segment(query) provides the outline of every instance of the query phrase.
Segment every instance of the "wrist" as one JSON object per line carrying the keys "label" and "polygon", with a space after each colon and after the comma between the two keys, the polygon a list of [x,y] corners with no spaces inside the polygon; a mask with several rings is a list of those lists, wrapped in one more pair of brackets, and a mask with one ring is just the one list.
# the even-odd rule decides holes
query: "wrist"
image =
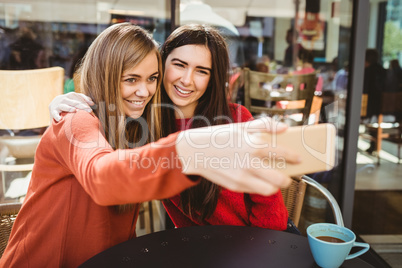
{"label": "wrist", "polygon": [[182,172],[187,175],[203,175],[200,173],[205,173],[205,167],[202,166],[202,161],[198,161],[199,156],[205,153],[206,148],[210,147],[210,134],[208,130],[199,128],[201,129],[194,129],[180,132],[177,137],[176,142],[176,151],[179,159],[182,165]]}

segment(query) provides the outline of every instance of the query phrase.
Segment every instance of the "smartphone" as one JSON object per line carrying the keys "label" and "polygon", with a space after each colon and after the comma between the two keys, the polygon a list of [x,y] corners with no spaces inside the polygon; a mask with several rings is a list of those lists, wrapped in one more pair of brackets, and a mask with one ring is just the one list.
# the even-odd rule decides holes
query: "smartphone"
{"label": "smartphone", "polygon": [[265,163],[268,168],[274,168],[281,171],[290,176],[294,176],[330,170],[334,167],[335,163],[336,141],[336,127],[332,124],[324,123],[323,124],[296,126],[288,128],[285,132],[277,134],[272,134],[264,133],[264,140],[267,139],[267,144],[272,147],[281,146],[294,150],[300,154],[302,162],[297,164],[293,164],[287,163],[284,159],[279,156],[269,156],[264,159]]}

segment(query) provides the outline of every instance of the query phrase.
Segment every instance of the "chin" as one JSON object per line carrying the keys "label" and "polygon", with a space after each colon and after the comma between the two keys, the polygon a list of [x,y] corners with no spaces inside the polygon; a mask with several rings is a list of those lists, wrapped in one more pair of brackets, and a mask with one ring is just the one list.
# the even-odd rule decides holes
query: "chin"
{"label": "chin", "polygon": [[137,118],[141,117],[142,114],[132,114],[127,116],[133,119],[139,119]]}
{"label": "chin", "polygon": [[179,107],[183,106],[187,106],[190,102],[191,104],[191,102],[185,100],[179,99],[172,99],[173,104]]}
{"label": "chin", "polygon": [[142,115],[144,111],[135,111],[137,112],[126,113],[126,116],[133,119],[137,119],[142,116]]}

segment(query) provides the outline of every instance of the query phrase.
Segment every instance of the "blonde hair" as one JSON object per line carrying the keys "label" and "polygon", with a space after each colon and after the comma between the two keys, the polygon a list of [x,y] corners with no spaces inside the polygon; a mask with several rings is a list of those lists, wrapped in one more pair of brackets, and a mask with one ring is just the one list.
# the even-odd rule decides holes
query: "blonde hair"
{"label": "blonde hair", "polygon": [[[99,35],[90,46],[82,61],[74,77],[75,84],[81,92],[91,97],[96,105],[94,111],[95,115],[99,118],[104,129],[106,139],[114,149],[120,149],[136,147],[155,140],[159,139],[161,135],[160,109],[158,104],[160,104],[160,87],[162,76],[162,65],[157,43],[152,38],[150,34],[140,27],[132,25],[129,23],[121,23],[110,26]],[[123,102],[121,95],[120,83],[123,72],[129,68],[132,68],[139,64],[149,53],[155,53],[158,59],[158,66],[159,74],[156,93],[146,107],[143,114],[140,118],[127,120],[123,108]]]}

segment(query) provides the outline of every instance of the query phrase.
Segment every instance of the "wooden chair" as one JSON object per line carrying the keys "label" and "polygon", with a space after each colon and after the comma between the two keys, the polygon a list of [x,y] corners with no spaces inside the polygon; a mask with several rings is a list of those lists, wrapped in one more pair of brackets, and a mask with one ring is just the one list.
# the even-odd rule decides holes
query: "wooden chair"
{"label": "wooden chair", "polygon": [[311,111],[317,80],[316,73],[296,75],[288,74],[284,75],[280,74],[274,74],[252,71],[247,68],[244,69],[245,93],[245,106],[252,114],[260,114],[264,113],[270,116],[285,116],[293,114],[302,114],[302,119],[295,122],[296,125],[300,125],[307,124]]}
{"label": "wooden chair", "polygon": [[0,70],[0,129],[6,130],[9,134],[0,136],[0,147],[6,148],[8,152],[5,159],[0,159],[0,171],[2,171],[3,189],[3,194],[5,191],[5,172],[15,172],[28,171],[32,170],[33,165],[32,161],[20,161],[24,163],[19,165],[17,159],[33,159],[36,148],[40,140],[41,136],[40,132],[32,136],[18,136],[19,132],[29,129],[33,130],[44,129],[49,126],[50,118],[48,106],[55,96],[63,94],[64,69],[60,67],[52,67],[48,68],[31,70]]}
{"label": "wooden chair", "polygon": [[228,96],[227,98],[229,102],[236,103],[237,101],[237,96],[239,88],[243,85],[244,81],[244,76],[242,68],[238,67],[237,67],[232,70],[232,73],[229,79],[228,88]]}
{"label": "wooden chair", "polygon": [[3,204],[0,204],[0,259],[6,247],[8,243],[8,242],[15,219],[20,209],[22,204],[20,203],[7,203]]}
{"label": "wooden chair", "polygon": [[296,226],[298,226],[302,209],[306,188],[306,183],[298,177],[292,177],[292,182],[290,186],[286,188],[282,188],[281,190],[285,205],[288,211],[289,218],[291,219]]}
{"label": "wooden chair", "polygon": [[361,114],[360,114],[362,118],[365,118],[367,115],[367,110],[368,98],[368,94],[362,94],[361,109]]}
{"label": "wooden chair", "polygon": [[[370,140],[375,142],[376,146],[377,158],[377,164],[380,164],[380,153],[382,146],[382,139],[388,139],[398,144],[398,149],[397,155],[399,164],[400,160],[400,151],[402,140],[402,92],[383,92],[381,96],[380,105],[380,113],[378,116],[378,123],[369,123],[365,124],[365,132],[361,134],[362,137]],[[396,119],[392,122],[384,122],[384,115],[393,115]]]}
{"label": "wooden chair", "polygon": [[288,211],[289,217],[294,223],[297,227],[298,226],[301,214],[307,185],[311,186],[323,195],[323,196],[328,202],[332,210],[336,224],[344,226],[342,214],[338,204],[336,200],[330,192],[324,187],[322,185],[306,175],[296,177],[292,177],[293,180],[290,186],[281,190],[284,199],[285,205]]}
{"label": "wooden chair", "polygon": [[[147,233],[153,233],[155,230],[154,224],[153,205],[153,201],[147,201],[149,202],[142,203],[140,204],[139,217],[138,216],[139,227],[142,229],[146,229]],[[148,214],[148,223],[147,221],[146,223],[145,214]]]}

